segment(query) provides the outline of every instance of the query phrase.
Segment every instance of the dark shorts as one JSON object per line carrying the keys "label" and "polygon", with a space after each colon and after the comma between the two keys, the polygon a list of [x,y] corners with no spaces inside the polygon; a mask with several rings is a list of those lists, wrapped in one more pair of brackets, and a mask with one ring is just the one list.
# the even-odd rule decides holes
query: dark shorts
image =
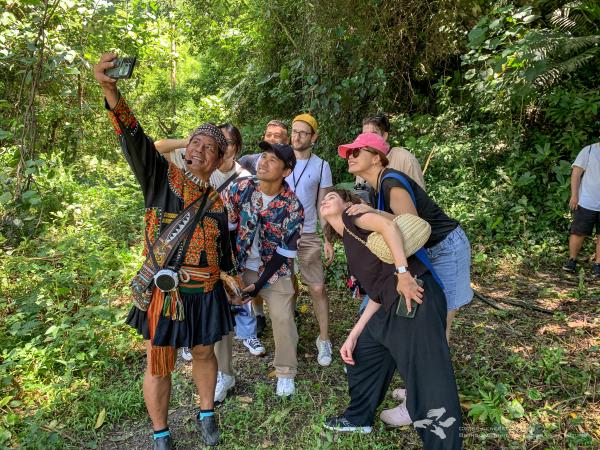
{"label": "dark shorts", "polygon": [[594,211],[579,206],[573,213],[573,221],[571,225],[570,232],[572,234],[583,236],[592,236],[594,227],[596,228],[596,233],[600,233],[600,211]]}

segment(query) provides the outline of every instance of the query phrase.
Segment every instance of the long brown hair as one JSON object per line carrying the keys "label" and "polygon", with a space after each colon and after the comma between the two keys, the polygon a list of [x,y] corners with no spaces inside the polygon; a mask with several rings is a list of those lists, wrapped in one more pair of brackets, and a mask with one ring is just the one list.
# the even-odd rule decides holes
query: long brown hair
{"label": "long brown hair", "polygon": [[[348,190],[339,188],[333,188],[327,193],[333,192],[340,196],[344,203],[349,203],[358,204],[362,203],[362,199]],[[323,233],[328,242],[332,243],[336,240],[340,238],[340,236],[330,224],[326,222],[323,228]]]}

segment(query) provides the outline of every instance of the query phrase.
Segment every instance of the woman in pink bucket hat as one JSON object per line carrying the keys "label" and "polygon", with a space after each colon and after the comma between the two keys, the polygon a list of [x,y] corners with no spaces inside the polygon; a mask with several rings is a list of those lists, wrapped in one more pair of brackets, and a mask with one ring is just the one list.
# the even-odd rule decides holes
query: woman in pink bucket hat
{"label": "woman in pink bucket hat", "polygon": [[[349,172],[364,179],[375,188],[373,203],[376,209],[364,204],[356,204],[349,207],[347,213],[354,216],[366,213],[376,213],[392,218],[400,214],[411,213],[419,216],[428,222],[432,229],[431,236],[424,248],[419,251],[416,266],[420,264],[427,267],[444,291],[444,310],[452,311],[472,300],[472,292],[470,285],[470,248],[468,240],[457,222],[446,215],[415,181],[402,172],[386,168],[388,164],[387,154],[390,148],[382,136],[376,133],[362,133],[351,143],[339,146],[338,151],[339,156],[347,160]],[[401,426],[413,423],[418,432],[423,422],[421,415],[422,403],[424,396],[422,384],[409,381],[403,372],[402,374],[408,388],[405,397],[405,401],[395,408],[383,411],[381,417],[383,421],[393,426]],[[396,362],[399,369],[407,364],[411,367],[421,356],[418,351],[410,356],[411,361]],[[348,372],[352,395],[352,385],[357,382],[352,380],[353,370],[349,368]],[[443,316],[440,323],[446,331],[447,316]],[[436,342],[436,347],[442,345],[447,348],[447,341]],[[380,394],[383,399],[387,386]],[[453,395],[449,391],[439,395]],[[451,389],[456,393],[455,386]]]}

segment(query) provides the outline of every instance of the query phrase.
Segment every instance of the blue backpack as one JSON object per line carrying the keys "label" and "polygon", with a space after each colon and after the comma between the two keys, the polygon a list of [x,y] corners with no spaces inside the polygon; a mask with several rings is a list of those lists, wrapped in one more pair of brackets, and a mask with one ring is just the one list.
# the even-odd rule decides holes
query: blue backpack
{"label": "blue backpack", "polygon": [[[425,251],[424,246],[415,253],[415,255],[419,260],[429,270],[436,281],[443,290],[443,284],[434,269]],[[406,178],[400,174],[395,172],[390,172],[381,179],[381,185],[385,179],[393,178],[401,182],[410,195],[416,210],[417,207],[416,199],[412,188]],[[383,192],[379,192],[377,209],[385,212],[385,201]]]}

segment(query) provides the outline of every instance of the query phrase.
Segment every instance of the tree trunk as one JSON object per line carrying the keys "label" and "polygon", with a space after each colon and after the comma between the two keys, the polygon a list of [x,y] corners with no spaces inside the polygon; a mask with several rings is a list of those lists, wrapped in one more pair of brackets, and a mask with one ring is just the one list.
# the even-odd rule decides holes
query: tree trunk
{"label": "tree trunk", "polygon": [[36,60],[30,71],[25,72],[23,81],[23,85],[27,84],[27,78],[30,77],[31,83],[23,116],[23,127],[19,143],[19,162],[17,166],[15,177],[15,199],[18,199],[23,191],[27,189],[30,181],[30,177],[25,175],[27,161],[36,158],[37,129],[36,102],[41,76],[43,71],[45,54],[45,29],[48,23],[60,1],[56,0],[51,7],[48,0],[44,0],[44,10],[37,35],[33,45],[35,49],[31,51],[31,57]]}

